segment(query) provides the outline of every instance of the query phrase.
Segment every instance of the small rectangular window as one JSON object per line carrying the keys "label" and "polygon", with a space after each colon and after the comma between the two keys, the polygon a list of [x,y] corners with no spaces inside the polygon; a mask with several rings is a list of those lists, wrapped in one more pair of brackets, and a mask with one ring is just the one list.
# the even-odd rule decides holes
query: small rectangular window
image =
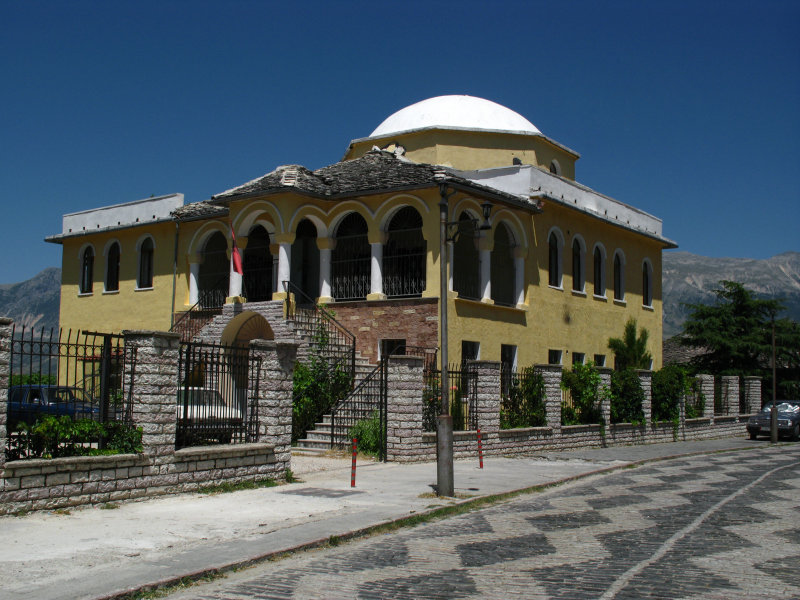
{"label": "small rectangular window", "polygon": [[476,360],[479,358],[480,346],[480,342],[468,341],[462,341],[461,348],[461,356],[462,362],[469,360]]}
{"label": "small rectangular window", "polygon": [[574,352],[572,356],[572,363],[573,365],[578,364],[584,364],[585,362],[585,354],[583,353]]}
{"label": "small rectangular window", "polygon": [[501,355],[500,359],[501,363],[501,369],[509,371],[513,371],[516,369],[517,357],[517,346],[513,345],[501,344]]}
{"label": "small rectangular window", "polygon": [[548,364],[561,364],[562,358],[562,350],[549,349],[548,352]]}
{"label": "small rectangular window", "polygon": [[393,355],[405,355],[406,351],[406,339],[382,339],[380,342],[380,358],[384,358]]}
{"label": "small rectangular window", "polygon": [[606,356],[603,354],[595,354],[594,357],[594,361],[595,365],[599,367],[603,367],[605,366]]}

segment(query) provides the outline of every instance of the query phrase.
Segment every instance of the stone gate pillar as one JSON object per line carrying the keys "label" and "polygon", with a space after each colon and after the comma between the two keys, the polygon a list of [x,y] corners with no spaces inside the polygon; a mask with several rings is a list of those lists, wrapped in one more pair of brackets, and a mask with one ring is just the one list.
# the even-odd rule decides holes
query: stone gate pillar
{"label": "stone gate pillar", "polygon": [[7,402],[11,368],[10,361],[13,321],[9,318],[5,317],[0,317],[0,469],[5,463],[5,451],[8,440],[8,436],[6,427],[7,423]]}
{"label": "stone gate pillar", "polygon": [[[145,454],[151,457],[153,467],[153,474],[166,474],[175,451],[177,417],[176,409],[178,380],[180,338],[179,334],[153,331],[123,331],[126,355],[135,351],[135,370],[130,376],[134,377],[133,386],[134,403],[132,408],[134,425],[143,427],[142,443]],[[124,381],[125,385],[130,385],[131,381]]]}
{"label": "stone gate pillar", "polygon": [[649,430],[652,424],[652,371],[646,370],[637,370],[637,373],[644,395],[642,406],[646,428],[646,432]]}
{"label": "stone gate pillar", "polygon": [[744,414],[751,414],[759,411],[761,407],[761,394],[762,390],[761,379],[755,376],[748,376],[743,378],[744,380],[744,397],[745,401]]}
{"label": "stone gate pillar", "polygon": [[707,374],[700,374],[696,376],[699,383],[700,392],[704,398],[704,402],[703,417],[709,419],[712,424],[714,421],[714,376]]}
{"label": "stone gate pillar", "polygon": [[541,374],[544,380],[545,396],[545,406],[547,425],[551,430],[554,436],[561,436],[561,406],[562,394],[561,389],[562,369],[562,365],[543,364],[533,366],[536,373]]}
{"label": "stone gate pillar", "polygon": [[726,415],[739,415],[739,376],[731,375],[733,376],[721,376],[722,413]]}
{"label": "stone gate pillar", "polygon": [[482,437],[487,440],[490,438],[497,439],[500,425],[501,379],[501,363],[496,361],[478,361],[469,361],[469,365],[477,370],[477,427],[481,429]]}
{"label": "stone gate pillar", "polygon": [[291,467],[291,447],[292,425],[293,376],[297,353],[298,344],[291,342],[279,342],[264,340],[250,340],[251,360],[260,360],[259,373],[258,408],[258,442],[273,445],[275,458],[278,464],[276,474],[284,473]]}
{"label": "stone gate pillar", "polygon": [[611,415],[610,396],[611,380],[613,369],[606,367],[597,367],[601,382],[600,386],[601,390],[604,385],[608,391],[608,393],[600,395],[600,389],[598,389],[598,396],[601,401],[601,420],[605,428],[606,433],[610,431]]}
{"label": "stone gate pillar", "polygon": [[[387,387],[387,461],[407,461],[416,460],[423,452],[422,444],[423,428],[424,358],[415,356],[392,356],[388,358]],[[439,413],[438,399],[436,414]]]}

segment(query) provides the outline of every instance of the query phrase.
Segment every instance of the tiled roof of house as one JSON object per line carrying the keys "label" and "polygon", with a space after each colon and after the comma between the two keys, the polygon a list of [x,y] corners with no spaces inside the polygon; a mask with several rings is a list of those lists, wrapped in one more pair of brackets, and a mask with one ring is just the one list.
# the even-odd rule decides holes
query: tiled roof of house
{"label": "tiled roof of house", "polygon": [[[336,163],[313,171],[298,165],[283,166],[270,173],[212,197],[211,202],[223,203],[243,197],[273,193],[292,188],[299,193],[321,198],[335,199],[388,190],[429,187],[438,184],[437,174],[446,173],[448,183],[519,203],[522,199],[517,196],[458,177],[445,167],[422,163],[416,163],[390,152],[374,150],[357,159]],[[535,208],[538,204],[525,202]]]}
{"label": "tiled roof of house", "polygon": [[200,219],[218,217],[227,215],[229,210],[225,207],[213,204],[206,200],[187,204],[180,207],[172,211],[171,214],[174,218],[180,221],[188,221],[196,219]]}

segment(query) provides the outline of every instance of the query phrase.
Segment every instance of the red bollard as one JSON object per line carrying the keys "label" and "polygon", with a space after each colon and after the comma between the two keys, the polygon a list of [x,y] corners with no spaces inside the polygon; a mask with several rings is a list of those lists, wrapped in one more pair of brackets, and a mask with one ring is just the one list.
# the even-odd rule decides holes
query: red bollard
{"label": "red bollard", "polygon": [[478,427],[477,432],[478,449],[479,459],[479,468],[483,470],[483,457],[481,437],[481,433],[479,428]]}
{"label": "red bollard", "polygon": [[357,439],[353,437],[352,442],[352,458],[351,481],[351,487],[355,487],[356,473],[356,468],[357,446]]}

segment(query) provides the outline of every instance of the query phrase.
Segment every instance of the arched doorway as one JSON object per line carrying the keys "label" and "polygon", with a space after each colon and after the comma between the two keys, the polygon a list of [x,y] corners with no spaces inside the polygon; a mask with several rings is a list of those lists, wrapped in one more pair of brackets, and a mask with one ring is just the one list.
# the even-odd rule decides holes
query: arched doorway
{"label": "arched doorway", "polygon": [[202,308],[215,308],[223,306],[228,293],[229,279],[229,261],[227,252],[228,248],[227,238],[220,232],[216,231],[206,241],[203,247],[202,254],[203,259],[199,268],[198,285],[199,301]]}
{"label": "arched doorway", "polygon": [[[309,219],[304,219],[298,224],[295,241],[292,246],[290,279],[311,301],[315,301],[319,294],[319,273],[320,265],[319,250],[316,243],[317,231],[313,223]],[[297,298],[298,303],[302,304],[308,301],[304,298]],[[277,284],[282,288],[282,281]]]}
{"label": "arched doorway", "polygon": [[338,226],[335,235],[336,245],[332,253],[331,267],[332,295],[336,300],[362,300],[366,298],[370,288],[370,258],[371,254],[367,231],[367,223],[360,214],[354,212],[347,215]]}
{"label": "arched doorway", "polygon": [[243,278],[244,294],[249,302],[257,302],[271,300],[274,291],[273,282],[274,263],[270,248],[270,235],[262,225],[256,225],[248,235],[248,242],[244,252],[243,267]]}
{"label": "arched doorway", "polygon": [[422,233],[422,217],[413,207],[403,207],[390,221],[387,230],[387,240],[383,254],[383,291],[389,297],[420,297],[425,288],[426,278],[426,243]]}

